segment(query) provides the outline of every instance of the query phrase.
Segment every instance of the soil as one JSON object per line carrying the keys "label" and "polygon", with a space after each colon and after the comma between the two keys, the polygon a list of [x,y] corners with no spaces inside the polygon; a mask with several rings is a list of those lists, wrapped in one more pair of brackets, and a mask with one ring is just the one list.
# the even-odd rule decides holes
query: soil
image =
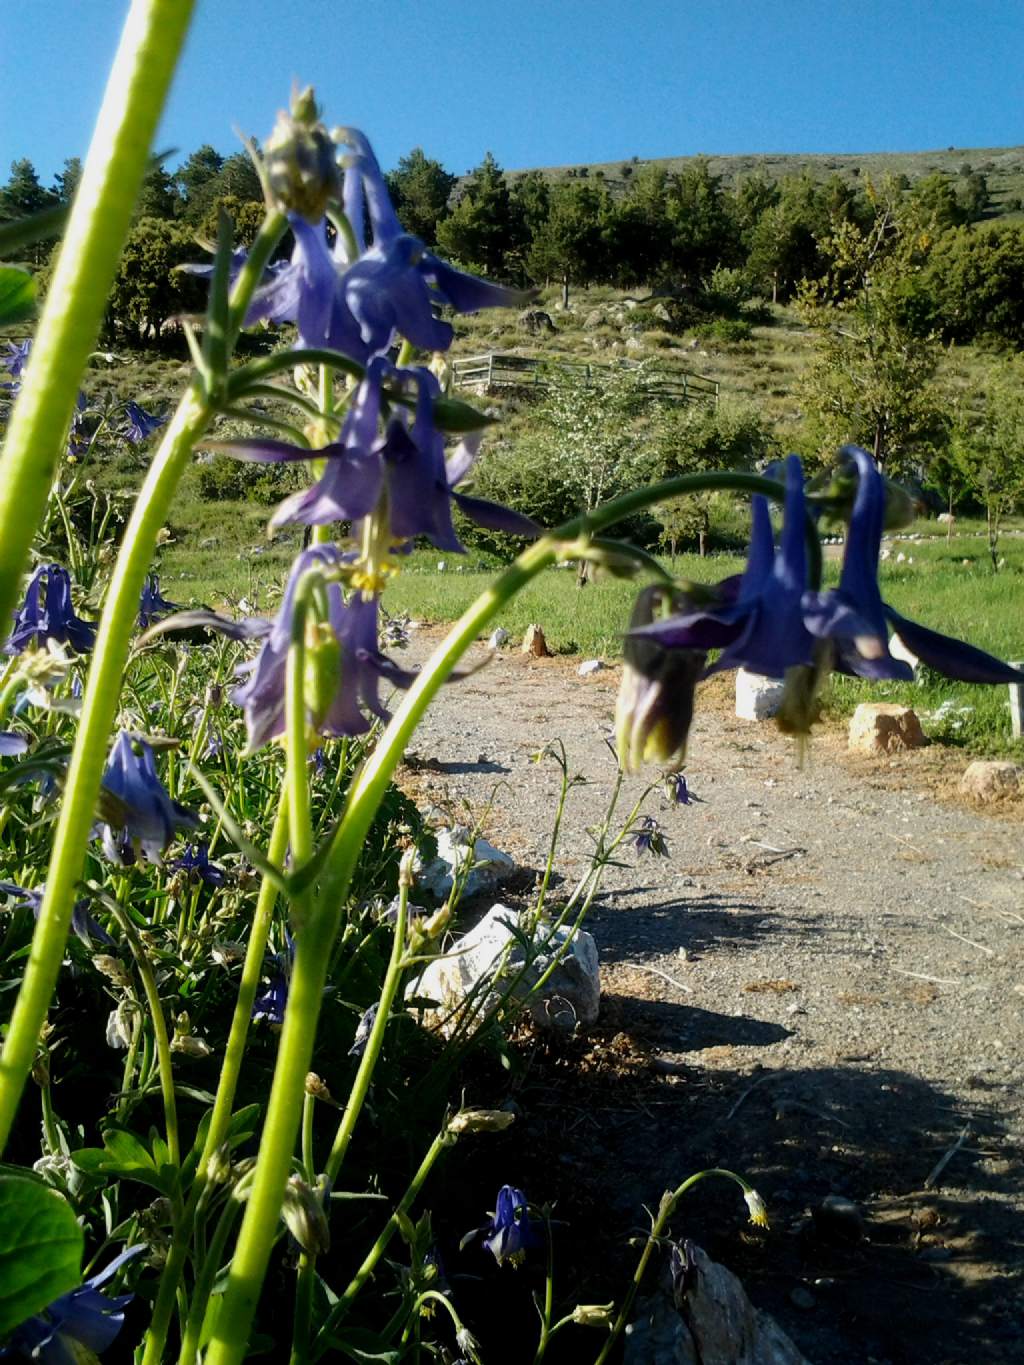
{"label": "soil", "polygon": [[[686,770],[695,804],[675,807],[658,791],[647,801],[669,845],[666,859],[625,849],[587,921],[602,955],[602,1015],[596,1027],[562,1045],[524,1035],[512,1094],[520,1118],[504,1144],[506,1167],[536,1202],[557,1200],[559,1269],[591,1303],[620,1294],[638,1254],[633,1244],[663,1191],[704,1166],[724,1166],[746,1174],[768,1203],[773,1225],[765,1235],[749,1227],[733,1190],[707,1182],[694,1190],[674,1226],[740,1274],[754,1303],[772,1313],[814,1365],[999,1362],[1022,1359],[1022,1014],[1024,1006],[1024,810],[1018,801],[993,811],[968,808],[956,796],[965,755],[939,746],[871,759],[848,756],[842,730],[820,729],[801,768],[793,745],[770,724],[738,721],[732,713],[731,677],[710,683],[700,697]],[[528,870],[544,867],[560,777],[554,763],[531,761],[544,742],[560,737],[585,784],[572,792],[556,869],[568,887],[588,866],[589,826],[600,820],[617,771],[607,743],[619,672],[615,666],[581,678],[575,658],[535,659],[508,652],[442,694],[418,732],[403,778],[421,803],[472,823]],[[422,659],[439,631],[418,630],[409,653]],[[498,894],[511,905],[533,879],[527,872]],[[857,1206],[838,1219],[822,1201],[840,1195]],[[622,810],[643,791],[644,779],[628,780]],[[579,1359],[593,1359],[595,1336],[572,1329],[588,1346]]]}

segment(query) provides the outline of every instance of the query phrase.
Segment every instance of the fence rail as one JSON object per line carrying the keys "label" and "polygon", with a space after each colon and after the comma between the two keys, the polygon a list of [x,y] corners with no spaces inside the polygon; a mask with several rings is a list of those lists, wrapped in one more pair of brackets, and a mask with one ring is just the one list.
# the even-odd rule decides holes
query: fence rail
{"label": "fence rail", "polygon": [[[569,378],[595,385],[604,384],[616,370],[639,368],[622,361],[618,366],[495,353],[455,358],[452,363],[453,381],[456,388],[488,392],[505,388],[527,388],[541,390]],[[719,396],[719,382],[706,377],[688,372],[648,370],[644,373],[642,388],[652,398],[679,403],[706,403],[717,407]]]}

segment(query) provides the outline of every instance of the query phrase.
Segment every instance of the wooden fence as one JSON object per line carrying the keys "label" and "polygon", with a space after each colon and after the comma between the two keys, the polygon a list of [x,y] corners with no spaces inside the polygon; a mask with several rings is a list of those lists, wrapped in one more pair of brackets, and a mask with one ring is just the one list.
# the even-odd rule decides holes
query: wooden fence
{"label": "wooden fence", "polygon": [[[481,392],[490,392],[506,388],[545,390],[555,383],[568,380],[597,385],[605,383],[616,370],[639,368],[627,362],[620,362],[618,366],[494,353],[457,358],[452,361],[453,381],[456,388]],[[651,398],[673,403],[705,403],[718,406],[719,382],[685,371],[644,370],[642,388]]]}

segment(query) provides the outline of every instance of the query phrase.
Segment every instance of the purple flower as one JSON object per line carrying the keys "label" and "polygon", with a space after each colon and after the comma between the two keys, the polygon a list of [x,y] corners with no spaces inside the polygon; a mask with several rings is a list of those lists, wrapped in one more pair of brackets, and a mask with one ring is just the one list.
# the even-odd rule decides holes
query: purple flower
{"label": "purple flower", "polygon": [[520,1189],[505,1184],[498,1193],[495,1211],[488,1226],[479,1230],[483,1235],[483,1244],[494,1256],[500,1267],[507,1261],[515,1265],[520,1264],[525,1258],[526,1251],[537,1242],[537,1234],[530,1221],[526,1196]]}
{"label": "purple flower", "polygon": [[650,854],[665,857],[669,856],[668,847],[657,820],[651,816],[644,816],[639,822],[635,829],[632,842],[637,852]]}
{"label": "purple flower", "polygon": [[[328,617],[319,623],[318,643],[309,652],[312,670],[318,671],[324,690],[311,708],[310,721],[319,733],[334,736],[364,734],[372,724],[365,713],[384,719],[389,715],[377,696],[382,677],[397,687],[409,687],[415,675],[399,668],[378,650],[377,601],[355,592],[346,603],[338,582],[327,582],[324,589]],[[297,585],[304,574],[316,564],[330,571],[345,561],[335,546],[316,546],[301,552],[294,563],[278,615],[256,661],[244,667],[249,679],[234,691],[232,699],[244,709],[250,752],[257,749],[284,732],[286,669]],[[314,654],[319,647],[322,651],[320,669]]]}
{"label": "purple flower", "polygon": [[[88,898],[81,898],[74,904],[71,921],[71,929],[87,948],[92,948],[94,939],[110,946],[114,941],[111,937],[88,912],[89,902]],[[31,909],[34,917],[38,919],[41,909],[45,888],[28,889],[12,882],[0,882],[0,894],[15,899],[15,904],[10,907],[12,910],[24,908]]]}
{"label": "purple flower", "polygon": [[83,1358],[78,1348],[83,1347],[94,1356],[106,1350],[117,1337],[124,1323],[124,1309],[134,1296],[130,1294],[108,1297],[98,1291],[125,1263],[145,1250],[144,1244],[138,1244],[123,1251],[100,1272],[88,1279],[77,1288],[61,1296],[40,1313],[28,1319],[17,1327],[0,1353],[5,1356],[15,1353],[19,1356],[48,1365],[71,1365]]}
{"label": "purple flower", "polygon": [[20,342],[7,341],[6,346],[6,354],[0,355],[0,363],[11,377],[12,383],[0,385],[13,393],[17,393],[20,388],[21,377],[28,361],[32,343],[31,338]]}
{"label": "purple flower", "polygon": [[207,843],[199,843],[194,847],[190,842],[179,857],[169,861],[168,867],[182,871],[190,882],[201,882],[213,888],[222,887],[226,881],[226,874],[221,867],[209,861],[208,847]]}
{"label": "purple flower", "polygon": [[[38,567],[30,580],[22,606],[15,616],[14,628],[4,647],[7,654],[18,654],[31,645],[42,646],[49,640],[69,645],[78,652],[88,651],[95,642],[95,627],[76,616],[72,601],[70,576],[67,570],[56,564],[45,564]],[[42,587],[45,579],[45,595]]]}
{"label": "purple flower", "polygon": [[665,776],[663,783],[666,796],[674,805],[692,805],[696,799],[690,791],[685,775],[679,771]]}
{"label": "purple flower", "polygon": [[836,651],[836,664],[840,671],[868,678],[896,678],[910,680],[913,675],[910,665],[891,656],[888,645],[888,625],[925,664],[953,680],[981,684],[1024,683],[1024,673],[964,642],[940,634],[907,619],[883,602],[877,580],[879,555],[886,500],[885,482],[870,454],[858,447],[847,446],[840,453],[857,466],[858,485],[848,531],[842,572],[838,589],[817,595],[805,619],[815,635],[832,640]]}
{"label": "purple flower", "polygon": [[359,1020],[352,1045],[349,1050],[348,1055],[361,1057],[364,1053],[377,1017],[379,1006],[379,1002],[370,1006],[363,1014]]}
{"label": "purple flower", "polygon": [[294,957],[294,941],[286,930],[287,951],[273,955],[267,981],[255,999],[251,1016],[254,1021],[262,1020],[276,1027],[280,1027],[283,1023],[288,997],[290,972]]}
{"label": "purple flower", "polygon": [[140,406],[133,401],[129,401],[126,405],[125,409],[127,424],[123,430],[124,438],[134,445],[141,444],[150,437],[161,427],[166,423],[167,419],[149,414]]}
{"label": "purple flower", "polygon": [[179,605],[164,599],[161,594],[159,580],[155,572],[146,576],[141,593],[138,617],[139,628],[145,629],[154,623],[161,614],[179,610]]}
{"label": "purple flower", "polygon": [[100,808],[106,822],[103,833],[104,849],[110,859],[124,866],[133,864],[139,849],[150,862],[159,863],[176,830],[197,827],[199,822],[191,812],[170,798],[157,775],[153,748],[144,740],[123,730],[114,743],[102,781]]}
{"label": "purple flower", "polygon": [[15,732],[7,731],[0,731],[0,756],[6,757],[11,756],[19,756],[27,751],[29,744],[28,738]]}

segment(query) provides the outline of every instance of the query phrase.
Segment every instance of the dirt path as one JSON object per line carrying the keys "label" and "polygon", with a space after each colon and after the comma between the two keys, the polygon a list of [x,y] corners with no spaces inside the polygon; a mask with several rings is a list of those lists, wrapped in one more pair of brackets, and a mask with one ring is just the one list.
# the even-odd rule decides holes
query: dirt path
{"label": "dirt path", "polygon": [[[1024,1120],[1021,1045],[1024,1000],[1024,829],[1019,810],[993,816],[965,809],[949,796],[964,759],[926,751],[893,760],[852,760],[837,733],[818,736],[805,769],[773,727],[735,720],[724,681],[695,721],[687,770],[698,804],[674,808],[658,793],[647,806],[662,824],[670,858],[624,853],[624,867],[611,869],[589,923],[602,958],[603,1014],[597,1033],[538,1065],[518,1095],[527,1140],[550,1153],[576,1193],[596,1178],[623,1238],[663,1189],[705,1164],[747,1171],[773,1208],[774,1230],[766,1242],[738,1230],[733,1202],[695,1201],[693,1235],[743,1273],[754,1300],[774,1313],[815,1363],[1018,1361],[1024,1212],[1020,1206]],[[619,677],[614,667],[582,680],[572,659],[534,660],[508,653],[443,695],[417,736],[409,772],[421,798],[481,810],[495,794],[484,832],[524,865],[543,867],[558,785],[555,766],[530,759],[549,738],[564,740],[572,769],[588,781],[573,794],[557,870],[568,883],[586,867],[589,825],[599,820],[616,773],[606,742]],[[857,1201],[867,1236],[850,1241],[820,1208],[829,1194]],[[925,1179],[968,1126],[969,1130],[930,1190]],[[422,658],[430,631],[421,633],[411,651]]]}

